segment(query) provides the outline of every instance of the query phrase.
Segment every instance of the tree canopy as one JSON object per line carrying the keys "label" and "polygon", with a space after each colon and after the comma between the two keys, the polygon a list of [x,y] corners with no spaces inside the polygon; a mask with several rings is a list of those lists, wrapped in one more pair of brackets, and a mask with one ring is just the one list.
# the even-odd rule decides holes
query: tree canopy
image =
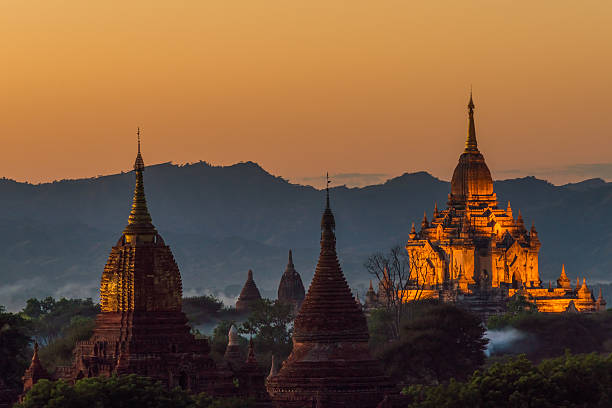
{"label": "tree canopy", "polygon": [[466,407],[481,408],[536,408],[606,408],[612,406],[612,356],[600,356],[596,354],[574,355],[568,353],[560,357],[543,361],[538,367],[524,356],[519,356],[494,364],[486,370],[475,372],[467,382],[451,381],[447,384],[435,386],[414,385],[404,390],[410,402],[406,408],[462,408]]}
{"label": "tree canopy", "polygon": [[292,333],[293,329],[292,324],[294,318],[292,306],[284,303],[267,299],[261,299],[253,308],[248,317],[247,321],[243,323],[239,329],[241,333],[254,336],[253,340],[257,353],[266,355],[265,362],[268,362],[273,354],[281,361],[285,359],[290,353],[292,349]]}
{"label": "tree canopy", "polygon": [[40,380],[27,394],[23,402],[15,405],[15,408],[139,408],[244,408],[249,407],[249,402],[238,398],[213,398],[205,394],[193,395],[179,388],[168,390],[166,386],[149,378],[132,375],[125,376],[97,377],[82,379],[71,385],[61,380],[57,381]]}
{"label": "tree canopy", "polygon": [[465,310],[450,304],[432,301],[413,302],[413,317],[405,322],[400,333],[400,338],[390,343],[376,353],[382,359],[389,375],[399,383],[439,383],[453,378],[460,379],[465,378],[484,363],[485,359],[484,351],[488,342],[484,336],[485,330],[478,317]]}
{"label": "tree canopy", "polygon": [[6,385],[11,388],[19,388],[21,385],[21,377],[28,366],[31,354],[30,343],[30,323],[19,315],[11,313],[5,311],[4,307],[0,305],[0,378],[3,379]]}

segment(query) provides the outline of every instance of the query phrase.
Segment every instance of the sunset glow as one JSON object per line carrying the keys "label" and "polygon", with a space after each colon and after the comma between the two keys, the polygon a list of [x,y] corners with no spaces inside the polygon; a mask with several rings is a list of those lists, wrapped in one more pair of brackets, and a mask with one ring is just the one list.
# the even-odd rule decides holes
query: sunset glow
{"label": "sunset glow", "polygon": [[448,180],[465,141],[467,98],[473,85],[478,141],[495,179],[509,177],[513,168],[525,175],[532,169],[610,162],[612,151],[612,51],[612,2],[587,0],[578,7],[573,1],[489,1],[481,0],[420,2],[394,1],[290,1],[270,0],[85,2],[81,1],[7,0],[0,5],[0,43],[3,53],[0,80],[0,137],[2,141],[1,177],[37,182],[126,171],[134,155],[136,126],[143,126],[143,150],[148,163],[208,161],[219,166],[252,159],[268,171],[295,181],[325,173],[373,173],[394,176],[404,172],[425,170]]}

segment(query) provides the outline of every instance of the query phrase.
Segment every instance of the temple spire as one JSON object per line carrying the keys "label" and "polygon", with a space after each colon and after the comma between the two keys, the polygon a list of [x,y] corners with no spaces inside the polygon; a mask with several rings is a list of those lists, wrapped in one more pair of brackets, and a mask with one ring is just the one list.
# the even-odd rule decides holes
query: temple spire
{"label": "temple spire", "polygon": [[329,185],[331,182],[330,177],[329,179],[329,174],[327,171],[326,176],[326,209],[329,209],[330,207],[329,186]]}
{"label": "temple spire", "polygon": [[335,252],[335,220],[332,211],[330,207],[329,186],[331,182],[329,178],[329,174],[327,172],[326,177],[326,206],[321,222],[321,246],[322,250],[327,249],[331,250]]}
{"label": "temple spire", "polygon": [[468,132],[465,149],[465,152],[477,152],[478,150],[475,128],[474,117],[474,110],[475,106],[473,102],[472,93],[470,90],[470,99],[468,105],[468,109],[469,123]]}
{"label": "temple spire", "polygon": [[148,237],[143,241],[150,241],[157,233],[152,223],[152,220],[148,210],[144,188],[143,175],[145,165],[141,153],[140,138],[141,134],[139,127],[137,133],[138,149],[136,159],[134,165],[134,170],[136,175],[136,179],[132,207],[124,234],[130,238],[137,235]]}

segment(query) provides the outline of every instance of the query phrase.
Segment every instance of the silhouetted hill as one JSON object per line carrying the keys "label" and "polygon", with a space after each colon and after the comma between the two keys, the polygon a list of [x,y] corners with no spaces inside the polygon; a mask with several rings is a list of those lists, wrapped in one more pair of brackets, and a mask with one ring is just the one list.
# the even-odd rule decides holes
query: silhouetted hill
{"label": "silhouetted hill", "polygon": [[[172,248],[183,275],[185,294],[194,295],[211,288],[222,290],[229,285],[243,285],[248,268],[254,269],[256,282],[266,295],[273,295],[285,265],[288,249],[293,248],[296,267],[307,284],[312,277],[318,253],[319,223],[324,201],[323,193],[311,187],[292,184],[268,173],[255,163],[249,162],[226,167],[216,167],[201,163],[179,166],[167,163],[146,168],[145,186],[153,222]],[[0,179],[0,274],[0,304],[20,305],[29,296],[97,296],[99,279],[110,248],[117,240],[126,223],[130,208],[134,177],[131,172],[108,176],[35,185]],[[495,182],[495,188],[502,207],[511,199],[513,211],[521,210],[528,226],[534,219],[543,243],[540,266],[543,279],[556,279],[563,261],[571,277],[587,275],[592,280],[609,281],[612,267],[612,220],[608,215],[612,200],[612,184],[593,180],[559,187],[531,177]],[[336,215],[338,242],[342,265],[352,286],[364,285],[369,280],[361,266],[371,252],[405,242],[412,222],[419,224],[425,210],[431,216],[435,202],[444,208],[450,185],[422,171],[394,178],[382,184],[358,188],[336,187],[332,189],[332,205]]]}

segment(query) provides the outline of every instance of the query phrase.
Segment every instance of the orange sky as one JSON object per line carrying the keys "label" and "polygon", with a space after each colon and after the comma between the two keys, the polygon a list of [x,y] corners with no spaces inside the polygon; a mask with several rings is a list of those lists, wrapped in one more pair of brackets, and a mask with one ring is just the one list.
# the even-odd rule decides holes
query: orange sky
{"label": "orange sky", "polygon": [[0,176],[35,182],[90,176],[128,170],[133,162],[136,125],[144,126],[143,152],[146,163],[206,161],[223,165],[252,159],[273,173],[296,181],[325,173],[370,173],[394,175],[424,169],[449,180],[464,142],[468,88],[473,83],[479,143],[495,178],[505,178],[515,169],[526,174],[539,169],[562,168],[570,164],[612,163],[612,1],[522,0],[415,1],[327,0],[152,0],[108,1],[56,0],[3,0],[0,4],[0,134],[1,146]]}

